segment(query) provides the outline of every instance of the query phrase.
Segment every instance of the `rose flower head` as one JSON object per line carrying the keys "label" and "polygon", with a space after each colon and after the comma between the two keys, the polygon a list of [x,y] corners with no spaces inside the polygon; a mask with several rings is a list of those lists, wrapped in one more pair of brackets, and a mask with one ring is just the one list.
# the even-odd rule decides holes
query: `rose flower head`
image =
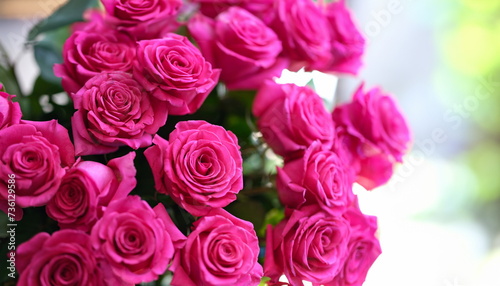
{"label": "rose flower head", "polygon": [[264,275],[271,278],[271,282],[277,282],[283,273],[293,285],[302,285],[303,280],[311,282],[315,285],[329,285],[344,266],[348,253],[348,243],[351,232],[349,222],[341,216],[334,216],[322,210],[316,205],[309,205],[292,211],[286,218],[273,228],[269,225],[266,237],[266,254],[264,266]]}
{"label": "rose flower head", "polygon": [[153,136],[166,121],[167,117],[167,109],[166,104],[149,95],[133,78],[131,74],[120,72],[104,72],[93,77],[73,96],[74,104],[76,111],[72,118],[72,125],[76,151],[76,155],[104,154],[114,152],[121,146],[126,145],[134,149],[151,145]]}
{"label": "rose flower head", "polygon": [[107,165],[91,161],[80,161],[68,171],[62,180],[61,186],[55,195],[46,207],[46,211],[49,216],[58,222],[60,228],[68,228],[77,229],[89,232],[110,202],[126,197],[134,188],[137,183],[135,176],[136,174],[136,169],[134,165],[135,152],[132,152],[127,155],[110,160]]}
{"label": "rose flower head", "polygon": [[269,80],[259,89],[253,104],[253,113],[258,119],[257,124],[266,141],[276,154],[286,157],[300,157],[303,151],[310,146],[313,142],[317,140],[321,142],[322,148],[326,149],[330,149],[334,140],[334,126],[331,116],[325,107],[321,98],[310,88],[306,86],[302,87],[292,84],[278,84]]}
{"label": "rose flower head", "polygon": [[323,210],[335,215],[341,215],[351,203],[353,199],[352,186],[353,182],[348,171],[349,167],[345,163],[337,154],[329,150],[322,150],[320,142],[315,141],[305,152],[303,157],[285,163],[284,168],[278,168],[277,183],[277,189],[280,200],[286,207],[296,209],[306,205],[316,204]]}
{"label": "rose flower head", "polygon": [[344,265],[340,272],[336,276],[333,283],[329,285],[336,286],[361,286],[365,280],[369,269],[381,253],[381,248],[380,243],[376,235],[377,227],[377,219],[373,216],[364,215],[360,210],[356,200],[354,204],[347,210],[343,216],[348,220],[351,228],[351,235],[348,244],[348,255]]}
{"label": "rose flower head", "polygon": [[16,250],[16,266],[20,275],[19,280],[17,285],[22,286],[68,285],[87,285],[92,286],[111,285],[115,281],[112,276],[105,273],[102,268],[91,246],[89,235],[82,231],[72,230],[61,230],[55,232],[51,235],[45,232],[39,233],[27,241],[22,243]]}
{"label": "rose flower head", "polygon": [[367,189],[372,189],[386,183],[392,175],[393,167],[396,162],[402,162],[403,155],[408,151],[411,139],[409,128],[394,99],[378,88],[374,88],[364,92],[362,84],[354,95],[352,102],[336,107],[333,112],[333,119],[336,125],[340,129],[340,142],[345,142],[338,148],[345,148],[350,154],[351,160],[350,164],[357,167],[357,182]]}
{"label": "rose flower head", "polygon": [[204,121],[185,121],[177,124],[175,129],[170,135],[168,141],[156,135],[153,141],[156,145],[146,150],[145,155],[153,172],[156,188],[159,192],[170,195],[174,201],[195,216],[204,215],[213,208],[223,208],[236,199],[236,194],[243,188],[242,167],[242,159],[237,139],[233,133],[220,126],[210,124]]}
{"label": "rose flower head", "polygon": [[222,209],[213,209],[206,215],[194,222],[192,231],[187,239],[185,247],[176,254],[172,266],[174,274],[171,284],[175,286],[195,286],[199,285],[210,286],[229,286],[233,285],[244,286],[258,285],[262,277],[262,266],[258,263],[259,247],[257,235],[251,223],[237,218]]}
{"label": "rose flower head", "polygon": [[20,123],[21,118],[22,114],[19,103],[17,102],[13,102],[12,100],[15,96],[10,94],[3,91],[3,86],[0,82],[0,129],[4,128],[11,125]]}
{"label": "rose flower head", "polygon": [[220,80],[224,82],[228,89],[257,89],[263,81],[279,75],[289,65],[288,60],[280,56],[282,45],[275,32],[271,29],[258,18],[241,7],[232,7],[220,14],[214,19],[198,14],[187,23],[189,31],[199,45],[204,56],[216,67],[221,69]]}
{"label": "rose flower head", "polygon": [[[42,122],[28,121],[21,121],[21,124],[15,124],[0,130],[0,176],[7,178],[14,175],[16,207],[24,208],[35,206],[42,206],[48,203],[57,191],[67,170],[74,162],[74,147],[70,140],[68,131],[55,120]],[[0,209],[7,213],[8,187],[6,179],[0,182]],[[15,216],[17,220],[21,219],[22,212],[18,212]]]}
{"label": "rose flower head", "polygon": [[[73,26],[74,30],[71,36],[65,41],[62,52],[64,63],[54,65],[54,74],[62,78],[62,85],[66,92],[71,96],[84,86],[89,79],[103,72],[131,72],[135,55],[135,44],[131,38],[126,35],[106,26],[97,19],[95,21],[84,23],[79,23]],[[91,14],[96,17],[98,14]]]}
{"label": "rose flower head", "polygon": [[167,270],[169,264],[176,251],[182,247],[186,238],[177,228],[170,218],[164,206],[160,204],[152,208],[138,196],[129,196],[111,202],[104,212],[102,217],[92,229],[91,236],[92,247],[109,267],[109,271],[121,279],[123,283],[134,284],[154,281]]}
{"label": "rose flower head", "polygon": [[153,96],[158,99],[167,103],[169,114],[176,115],[184,115],[194,113],[202,104],[208,95],[213,89],[218,81],[220,73],[220,69],[212,69],[212,65],[206,60],[198,49],[185,37],[177,34],[170,33],[159,39],[138,41],[137,56],[133,70],[134,78]]}
{"label": "rose flower head", "polygon": [[104,19],[107,24],[121,32],[126,33],[137,40],[161,37],[162,33],[174,31],[180,25],[177,21],[177,17],[183,4],[183,0],[153,0],[149,1],[139,0],[100,0],[106,12]]}

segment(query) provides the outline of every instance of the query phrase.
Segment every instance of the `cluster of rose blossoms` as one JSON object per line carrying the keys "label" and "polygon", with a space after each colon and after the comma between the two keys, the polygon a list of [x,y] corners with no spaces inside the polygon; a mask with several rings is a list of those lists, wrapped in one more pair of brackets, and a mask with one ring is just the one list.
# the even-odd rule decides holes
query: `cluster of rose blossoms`
{"label": "cluster of rose blossoms", "polygon": [[[401,162],[410,140],[409,130],[393,99],[378,89],[364,90],[361,85],[351,101],[328,112],[321,99],[311,88],[272,82],[286,68],[358,74],[365,41],[356,28],[343,0],[325,3],[308,0],[191,0],[155,0],[151,1],[101,0],[105,11],[91,10],[86,13],[87,22],[75,24],[63,48],[64,62],[53,67],[76,110],[72,118],[72,142],[67,130],[55,121],[40,122],[21,120],[21,109],[9,94],[0,91],[0,177],[16,174],[16,219],[22,218],[22,208],[45,206],[47,215],[56,221],[61,229],[51,234],[40,233],[18,247],[16,254],[20,285],[132,285],[156,280],[168,270],[173,272],[172,285],[258,285],[264,275],[271,278],[268,285],[280,285],[279,278],[284,274],[292,285],[302,285],[303,279],[317,285],[342,286],[362,284],[370,267],[381,252],[376,234],[376,218],[362,214],[352,190],[353,182],[371,190],[387,182],[396,163]],[[259,241],[253,226],[222,209],[235,200],[243,188],[242,159],[237,137],[230,131],[204,121],[180,121],[167,140],[155,134],[166,124],[168,115],[187,115],[197,111],[220,80],[228,90],[258,90],[252,109],[265,142],[277,154],[284,158],[284,166],[278,169],[276,184],[279,198],[285,209],[285,218],[274,227],[268,225],[264,267],[259,264]],[[187,236],[176,227],[162,203],[151,208],[140,196],[130,194],[137,184],[134,151],[103,164],[74,157],[116,152],[122,145],[135,149],[149,147],[144,153],[152,170],[157,191],[168,195],[180,206],[197,218]],[[7,213],[7,185],[4,181],[0,185],[0,208]],[[174,31],[185,27],[196,44]]]}

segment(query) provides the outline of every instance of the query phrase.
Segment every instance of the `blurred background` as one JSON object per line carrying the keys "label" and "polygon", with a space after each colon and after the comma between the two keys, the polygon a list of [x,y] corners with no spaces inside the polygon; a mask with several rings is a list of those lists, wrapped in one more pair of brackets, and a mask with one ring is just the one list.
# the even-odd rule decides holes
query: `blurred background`
{"label": "blurred background", "polygon": [[397,97],[413,131],[414,141],[413,149],[388,185],[369,193],[360,190],[362,208],[365,212],[378,216],[383,253],[373,266],[365,285],[490,286],[500,285],[500,159],[500,0],[388,0],[354,1],[350,3],[368,42],[365,65],[360,77],[365,79],[369,86],[379,85]]}
{"label": "blurred background", "polygon": [[[414,142],[413,149],[388,185],[370,192],[357,188],[363,212],[378,216],[383,253],[370,271],[365,286],[500,286],[500,147],[500,0],[373,0],[369,1],[352,0],[348,2],[368,42],[364,67],[359,78],[343,77],[339,78],[336,96],[347,99],[363,78],[368,87],[379,85],[397,98],[413,132]],[[25,37],[30,28],[41,18],[47,16],[65,0],[0,0],[0,43],[5,47],[11,58],[18,61],[17,73],[24,93],[28,95],[38,72],[31,52],[22,52]]]}

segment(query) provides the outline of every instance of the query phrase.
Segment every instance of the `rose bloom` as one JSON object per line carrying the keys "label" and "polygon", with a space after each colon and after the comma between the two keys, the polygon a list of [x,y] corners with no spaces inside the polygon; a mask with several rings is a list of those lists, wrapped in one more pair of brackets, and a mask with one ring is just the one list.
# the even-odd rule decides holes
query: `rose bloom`
{"label": "rose bloom", "polygon": [[109,265],[109,270],[126,283],[136,284],[154,281],[167,270],[169,264],[176,251],[182,247],[186,238],[177,228],[170,218],[164,206],[160,204],[152,208],[138,196],[129,196],[122,199],[112,201],[106,209],[102,217],[92,229],[91,236],[92,246]]}
{"label": "rose bloom", "polygon": [[97,20],[87,23],[74,25],[75,30],[72,34],[66,41],[63,47],[63,63],[54,65],[54,71],[55,75],[62,78],[62,84],[67,93],[71,96],[79,90],[92,77],[99,74],[104,71],[112,72],[116,71],[131,72],[135,54],[135,43],[126,35],[107,27]]}
{"label": "rose bloom", "polygon": [[205,15],[209,17],[214,18],[219,14],[223,12],[232,7],[240,7],[246,10],[255,15],[260,19],[262,19],[265,23],[269,23],[273,16],[273,10],[274,0],[194,0],[190,1],[200,5],[200,11]]}
{"label": "rose bloom", "polygon": [[376,236],[377,226],[377,221],[376,217],[362,214],[356,202],[344,215],[349,222],[351,227],[351,236],[348,245],[348,255],[344,266],[332,283],[326,284],[326,286],[361,286],[365,280],[369,269],[377,258],[381,253],[381,249],[380,244]]}
{"label": "rose bloom", "polygon": [[329,24],[329,30],[331,34],[331,39],[330,43],[331,49],[331,55],[330,60],[323,63],[318,62],[311,68],[326,72],[333,72],[346,73],[356,75],[362,65],[361,58],[364,53],[365,40],[354,23],[350,12],[345,5],[344,1],[335,1],[328,4],[325,9],[326,16]]}
{"label": "rose bloom", "polygon": [[136,172],[134,164],[135,152],[132,152],[127,155],[110,160],[107,165],[91,161],[81,161],[69,170],[67,174],[63,177],[61,185],[58,191],[46,207],[47,214],[53,219],[57,221],[60,228],[71,228],[89,232],[95,223],[102,215],[103,211],[111,201],[117,200],[125,197],[133,190],[137,183],[135,176]]}
{"label": "rose bloom", "polygon": [[283,168],[278,168],[277,179],[277,188],[280,201],[287,207],[296,209],[306,205],[317,204],[323,211],[331,213],[333,215],[341,215],[350,204],[353,198],[351,177],[347,170],[349,168],[339,156],[329,150],[322,150],[320,142],[315,141],[305,152],[303,157],[286,163]]}
{"label": "rose bloom", "polygon": [[264,266],[264,275],[271,278],[271,282],[277,282],[283,273],[292,285],[302,285],[303,280],[311,282],[315,285],[326,285],[331,282],[344,266],[348,252],[348,243],[350,236],[350,229],[348,221],[341,216],[334,216],[322,210],[317,205],[308,205],[286,214],[287,218],[278,224],[274,229],[269,224],[266,239],[266,254]]}
{"label": "rose bloom", "polygon": [[[56,120],[41,122],[23,121],[19,124],[15,124],[0,130],[0,177],[8,178],[10,173],[15,175],[15,194],[16,206],[23,208],[34,206],[43,206],[52,198],[57,191],[67,168],[74,164],[74,150],[67,131],[64,127],[58,124]],[[0,208],[7,213],[8,188],[7,180],[1,180],[0,185]],[[16,215],[16,219],[22,218]]]}
{"label": "rose bloom", "polygon": [[180,286],[195,286],[199,285],[210,286],[230,286],[234,285],[243,286],[258,285],[262,277],[262,266],[258,263],[259,247],[257,235],[251,223],[237,218],[222,209],[214,209],[206,215],[194,222],[192,231],[188,237],[185,247],[176,254],[171,269],[174,273],[171,285]]}
{"label": "rose bloom", "polygon": [[73,230],[60,230],[50,235],[44,232],[39,233],[29,240],[19,245],[16,251],[16,266],[19,273],[19,280],[17,285],[22,286],[70,285],[87,285],[91,286],[112,285],[117,285],[106,283],[113,281],[105,275],[97,261],[95,253],[91,247],[89,235],[81,231]]}
{"label": "rose bloom", "polygon": [[106,12],[105,21],[110,25],[120,31],[129,34],[135,39],[148,39],[160,37],[163,31],[170,32],[175,30],[179,25],[176,20],[180,9],[183,4],[182,0],[154,0],[150,1],[136,0],[101,0]]}
{"label": "rose bloom", "polygon": [[391,176],[394,163],[402,161],[402,157],[409,148],[410,140],[410,132],[406,122],[393,99],[377,88],[372,89],[367,92],[363,92],[363,85],[361,85],[354,95],[352,102],[339,106],[333,110],[333,119],[336,125],[342,129],[340,135],[347,138],[340,139],[346,149],[351,153],[351,164],[358,167],[357,182],[366,188],[370,190],[387,182]]}
{"label": "rose bloom", "polygon": [[204,215],[213,208],[223,208],[236,199],[236,194],[243,188],[242,167],[242,158],[236,136],[222,127],[210,124],[204,121],[185,121],[177,124],[175,129],[170,135],[168,141],[156,135],[153,141],[156,145],[147,149],[144,153],[151,167],[154,176],[156,189],[161,193],[169,194],[174,201],[195,216]]}
{"label": "rose bloom", "polygon": [[309,87],[300,87],[293,84],[279,84],[269,81],[259,89],[253,104],[253,113],[258,119],[257,124],[263,135],[266,141],[276,154],[287,157],[301,156],[299,155],[316,140],[320,141],[324,149],[329,149],[332,145],[334,138],[334,125],[330,115],[324,106],[322,99]]}
{"label": "rose bloom", "polygon": [[258,18],[240,7],[232,7],[218,15],[215,20],[199,14],[191,19],[188,24],[188,29],[198,44],[204,56],[216,67],[222,69],[220,78],[226,85],[228,89],[257,89],[265,79],[270,79],[275,76],[279,76],[288,65],[288,60],[279,56],[282,50],[282,45],[275,33]]}
{"label": "rose bloom", "polygon": [[275,12],[275,16],[271,26],[282,41],[285,55],[289,57],[293,60],[292,66],[288,69],[294,70],[298,70],[303,67],[309,70],[319,63],[323,63],[330,59],[330,44],[331,38],[330,29],[327,18],[316,2],[309,0],[276,0]]}
{"label": "rose bloom", "polygon": [[74,104],[76,111],[72,118],[72,123],[76,155],[104,154],[116,151],[121,146],[126,145],[134,149],[151,145],[153,136],[166,121],[167,117],[167,108],[165,103],[149,96],[139,84],[133,79],[131,74],[120,72],[104,72],[92,78],[73,96]]}
{"label": "rose bloom", "polygon": [[19,103],[11,101],[15,96],[2,91],[3,89],[2,83],[0,86],[0,129],[4,128],[11,125],[20,123],[21,118],[22,114]]}
{"label": "rose bloom", "polygon": [[137,49],[137,59],[135,62],[133,73],[136,80],[144,86],[146,90],[159,100],[167,102],[169,114],[176,115],[182,115],[194,113],[202,104],[208,95],[213,89],[218,81],[220,73],[220,69],[213,69],[210,63],[205,60],[201,53],[186,37],[171,33],[160,39],[139,41]]}

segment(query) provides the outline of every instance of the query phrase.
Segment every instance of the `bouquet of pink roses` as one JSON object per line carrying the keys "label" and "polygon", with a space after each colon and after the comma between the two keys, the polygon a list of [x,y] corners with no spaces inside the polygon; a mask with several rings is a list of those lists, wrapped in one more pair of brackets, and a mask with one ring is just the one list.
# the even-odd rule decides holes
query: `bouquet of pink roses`
{"label": "bouquet of pink roses", "polygon": [[[17,281],[18,285],[132,285],[154,281],[180,285],[302,285],[304,280],[316,285],[342,286],[363,284],[369,268],[381,252],[376,234],[377,218],[362,214],[352,188],[355,182],[370,190],[386,183],[408,148],[410,137],[408,127],[393,99],[378,88],[366,89],[361,85],[350,102],[337,106],[330,112],[312,87],[275,83],[284,69],[357,75],[365,45],[343,0],[329,2],[306,0],[149,0],[110,0],[92,1],[72,0],[34,27],[28,36],[41,71],[30,96],[22,95],[14,71],[15,63],[0,60],[0,197],[0,205],[7,230],[2,239],[2,274],[7,268],[3,281]],[[56,99],[63,91],[70,99],[67,104]]]}

